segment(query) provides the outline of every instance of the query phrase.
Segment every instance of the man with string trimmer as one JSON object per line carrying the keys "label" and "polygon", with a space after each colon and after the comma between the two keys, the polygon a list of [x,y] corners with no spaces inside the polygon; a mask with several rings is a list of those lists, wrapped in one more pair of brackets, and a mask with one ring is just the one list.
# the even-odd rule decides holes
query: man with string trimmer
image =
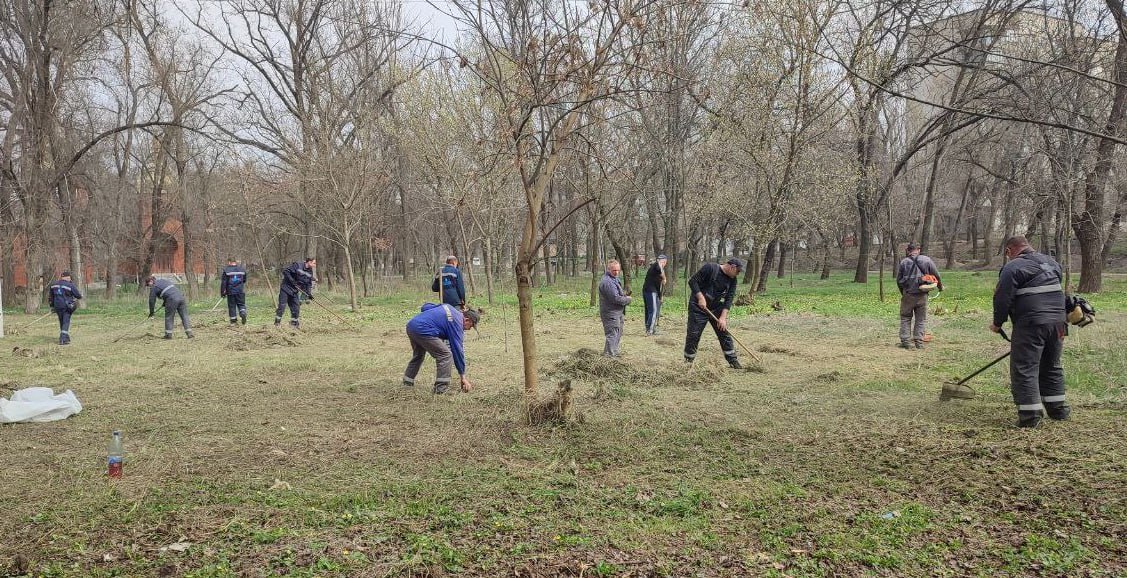
{"label": "man with string trimmer", "polygon": [[1011,390],[1018,412],[1017,426],[1023,428],[1038,427],[1044,411],[1053,420],[1068,420],[1071,410],[1066,401],[1063,368],[1061,362],[1063,340],[1067,330],[1062,268],[1052,257],[1035,251],[1024,236],[1013,236],[1005,242],[1004,251],[1009,260],[1001,270],[993,299],[993,320],[988,329],[997,333],[1008,319],[1013,322],[1010,360]]}
{"label": "man with string trimmer", "polygon": [[921,254],[921,247],[917,242],[908,243],[905,258],[901,260],[897,268],[896,281],[901,294],[900,313],[899,347],[905,349],[923,349],[924,345],[927,317],[928,293],[933,290],[943,291],[943,285],[936,266],[930,258]]}

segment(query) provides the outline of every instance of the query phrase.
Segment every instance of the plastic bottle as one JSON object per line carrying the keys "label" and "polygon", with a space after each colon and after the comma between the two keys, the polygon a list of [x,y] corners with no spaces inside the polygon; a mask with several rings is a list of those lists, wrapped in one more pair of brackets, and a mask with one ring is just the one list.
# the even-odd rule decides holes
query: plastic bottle
{"label": "plastic bottle", "polygon": [[122,478],[123,470],[124,453],[122,441],[122,433],[118,430],[113,431],[111,440],[108,447],[108,464],[107,475],[111,478]]}

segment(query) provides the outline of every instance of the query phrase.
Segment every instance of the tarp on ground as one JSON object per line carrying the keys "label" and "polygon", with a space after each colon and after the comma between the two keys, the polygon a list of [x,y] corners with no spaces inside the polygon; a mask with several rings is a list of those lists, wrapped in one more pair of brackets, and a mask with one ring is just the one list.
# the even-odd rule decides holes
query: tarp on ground
{"label": "tarp on ground", "polygon": [[11,399],[0,398],[0,423],[41,422],[60,420],[78,413],[82,410],[82,406],[72,391],[68,390],[60,394],[55,394],[51,388],[43,387],[31,387],[13,392]]}

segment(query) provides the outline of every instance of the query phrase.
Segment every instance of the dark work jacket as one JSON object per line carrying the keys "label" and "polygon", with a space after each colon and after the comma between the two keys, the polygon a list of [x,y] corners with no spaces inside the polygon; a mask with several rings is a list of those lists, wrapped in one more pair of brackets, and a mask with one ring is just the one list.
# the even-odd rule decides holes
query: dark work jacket
{"label": "dark work jacket", "polygon": [[162,301],[166,305],[170,302],[178,302],[183,300],[183,294],[172,282],[165,279],[156,279],[150,291],[149,302],[149,313],[153,314],[155,310],[155,302],[159,297]]}
{"label": "dark work jacket", "polygon": [[72,282],[60,279],[54,282],[50,287],[50,306],[53,311],[61,311],[65,310],[73,312],[76,308],[76,301],[83,298],[78,289]]}
{"label": "dark work jacket", "polygon": [[715,263],[704,263],[701,268],[689,279],[690,295],[690,303],[695,303],[697,293],[704,294],[710,310],[718,314],[722,311],[730,309],[734,300],[738,279],[729,277],[723,273],[720,265]]}
{"label": "dark work jacket", "polygon": [[662,285],[662,271],[659,263],[656,261],[648,268],[643,287],[643,293],[660,293]]}
{"label": "dark work jacket", "polygon": [[242,294],[245,290],[245,284],[247,277],[247,273],[244,267],[237,265],[228,265],[224,267],[221,282],[221,296]]}
{"label": "dark work jacket", "polygon": [[281,291],[288,295],[297,295],[304,294],[308,296],[312,296],[312,291],[313,275],[311,269],[305,267],[304,263],[300,262],[294,262],[283,270]]}
{"label": "dark work jacket", "polygon": [[[463,278],[459,269],[455,266],[451,264],[447,264],[440,270],[440,275],[442,286],[442,298],[444,303],[458,307],[465,305],[465,288]],[[440,279],[437,275],[432,284],[432,291],[438,292]]]}
{"label": "dark work jacket", "polygon": [[1005,264],[1001,271],[993,299],[993,324],[1000,327],[1009,319],[1015,327],[1065,323],[1064,293],[1062,285],[1063,273],[1060,265],[1050,257],[1030,249]]}

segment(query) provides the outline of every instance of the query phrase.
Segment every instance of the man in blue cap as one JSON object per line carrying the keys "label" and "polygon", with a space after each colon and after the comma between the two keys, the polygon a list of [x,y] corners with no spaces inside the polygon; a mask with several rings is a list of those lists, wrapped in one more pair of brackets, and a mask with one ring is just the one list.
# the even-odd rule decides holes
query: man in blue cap
{"label": "man in blue cap", "polygon": [[70,345],[70,322],[72,314],[77,308],[77,300],[84,298],[73,283],[70,271],[65,271],[60,274],[60,279],[54,282],[50,287],[50,308],[58,315],[60,330],[59,345]]}
{"label": "man in blue cap", "polygon": [[705,263],[689,280],[690,291],[686,341],[684,349],[685,362],[691,363],[695,360],[698,344],[706,324],[710,324],[717,336],[726,360],[733,369],[741,369],[733,337],[729,334],[727,325],[728,313],[733,303],[739,274],[743,268],[743,262],[734,258],[723,264]]}
{"label": "man in blue cap", "polygon": [[645,320],[646,336],[656,335],[662,300],[662,292],[667,282],[665,271],[668,261],[668,257],[661,253],[648,269],[643,286],[643,293],[645,312]]}

